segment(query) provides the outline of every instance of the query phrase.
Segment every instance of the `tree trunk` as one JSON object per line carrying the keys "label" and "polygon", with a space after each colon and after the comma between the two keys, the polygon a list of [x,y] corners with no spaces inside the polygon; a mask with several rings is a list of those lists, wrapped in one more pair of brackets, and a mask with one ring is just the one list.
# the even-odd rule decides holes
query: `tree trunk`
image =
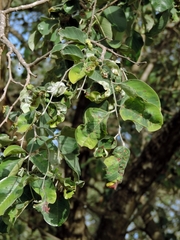
{"label": "tree trunk", "polygon": [[[176,130],[180,128],[180,112],[177,112],[168,124],[164,125],[162,129],[158,131],[158,133],[154,134],[151,140],[144,149],[141,155],[130,164],[125,174],[125,180],[111,196],[104,216],[102,217],[100,226],[98,230],[96,240],[124,240],[127,229],[131,221],[131,217],[140,201],[140,197],[146,192],[154,181],[158,178],[159,174],[167,168],[167,164],[170,160],[172,156],[180,145],[180,131]],[[154,240],[160,239],[159,234],[157,233],[150,237]]]}

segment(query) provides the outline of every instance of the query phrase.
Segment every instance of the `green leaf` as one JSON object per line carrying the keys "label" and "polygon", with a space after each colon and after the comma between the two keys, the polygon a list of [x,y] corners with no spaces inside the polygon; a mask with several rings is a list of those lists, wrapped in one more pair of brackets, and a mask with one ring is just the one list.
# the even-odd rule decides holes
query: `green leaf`
{"label": "green leaf", "polygon": [[45,19],[45,21],[43,21],[37,25],[39,26],[37,27],[39,32],[44,36],[49,34],[52,30],[53,26],[56,26],[54,25],[58,24],[58,20],[52,19]]}
{"label": "green leaf", "polygon": [[17,204],[12,208],[8,211],[9,221],[12,225],[13,226],[16,221],[24,210],[26,209],[30,202],[31,201],[25,201],[25,202]]}
{"label": "green leaf", "polygon": [[64,199],[63,196],[59,196],[59,198],[57,198],[55,203],[53,204],[48,204],[45,201],[39,204],[37,204],[33,207],[36,209],[40,212],[42,213],[44,219],[49,225],[57,227],[60,226],[67,220],[69,213],[70,208],[68,200]]}
{"label": "green leaf", "polygon": [[109,153],[110,150],[115,148],[117,144],[117,141],[115,141],[114,137],[108,136],[104,137],[106,138],[101,139],[98,143],[98,147],[95,149],[94,154],[95,157],[106,157],[110,154]]}
{"label": "green leaf", "polygon": [[161,113],[160,101],[159,100],[158,96],[152,88],[145,83],[141,81],[137,80],[130,80],[121,84],[120,84],[122,88],[126,93],[128,97],[123,104],[120,110],[120,114],[123,120],[130,120],[137,124],[137,130],[141,130],[140,125],[147,128],[149,132],[150,131],[155,131],[161,128],[161,127],[163,123],[163,117]]}
{"label": "green leaf", "polygon": [[86,110],[84,117],[84,124],[79,125],[76,130],[75,132],[75,136],[77,141],[80,146],[85,146],[89,148],[89,149],[93,149],[97,144],[99,140],[106,136],[107,132],[107,120],[109,116],[108,112],[105,111],[101,109],[95,108],[90,108]]}
{"label": "green leaf", "polygon": [[46,151],[42,151],[41,149],[41,152],[30,157],[30,161],[36,166],[39,171],[45,175],[45,174],[49,175],[47,173],[48,169],[48,165],[49,165],[47,158],[48,152]]}
{"label": "green leaf", "polygon": [[28,119],[29,121],[28,117],[30,117],[29,114],[30,116],[29,112],[28,114],[26,113],[24,113],[19,116],[15,126],[16,126],[17,130],[17,132],[21,133],[25,133],[30,127],[32,125],[28,123]]}
{"label": "green leaf", "polygon": [[63,128],[60,136],[59,139],[58,138],[61,153],[64,157],[66,162],[71,169],[77,174],[78,177],[78,179],[81,173],[81,172],[79,164],[79,158],[78,160],[79,150],[78,145],[75,138],[75,131],[74,129],[69,127],[64,127],[66,128]]}
{"label": "green leaf", "polygon": [[124,11],[120,8],[117,6],[111,6],[109,7],[103,11],[104,14],[106,18],[107,18],[114,28],[120,32],[121,32],[125,31],[127,24],[127,23]]}
{"label": "green leaf", "polygon": [[134,97],[138,96],[140,97],[147,102],[151,103],[159,108],[161,107],[160,105],[160,101],[158,96],[156,92],[148,85],[146,83],[136,79],[131,79],[125,82],[120,84],[121,87],[129,97]]}
{"label": "green leaf", "polygon": [[152,6],[156,12],[162,12],[168,10],[170,10],[173,6],[173,0],[163,0],[159,1],[155,0],[150,0],[150,2]]}
{"label": "green leaf", "polygon": [[[127,99],[124,104],[121,108],[120,110],[120,114],[123,120],[130,120],[143,126],[147,128],[148,131],[155,131],[161,128],[161,127],[163,123],[163,118],[160,109],[154,105],[150,103],[146,103],[143,99],[138,97],[134,98],[131,98],[131,97]],[[139,129],[138,127],[137,131]]]}
{"label": "green leaf", "polygon": [[121,146],[117,146],[112,153],[112,156],[109,157],[104,160],[104,163],[106,167],[106,174],[105,176],[109,183],[107,183],[107,186],[113,188],[117,187],[117,185],[116,185],[112,187],[113,183],[118,183],[122,182],[125,169],[130,156],[130,152],[128,148]]}
{"label": "green leaf", "polygon": [[111,24],[107,19],[101,16],[97,16],[99,17],[96,17],[97,22],[100,29],[104,37],[108,39],[108,40],[112,40],[113,36],[113,34]]}
{"label": "green leaf", "polygon": [[9,135],[5,134],[0,134],[0,147],[2,147],[6,146],[10,144],[14,141],[14,139],[10,139]]}
{"label": "green leaf", "polygon": [[84,71],[82,70],[83,68],[83,63],[79,63],[75,65],[74,65],[70,70],[68,75],[69,79],[71,82],[72,83],[74,84],[81,79],[86,75]]}
{"label": "green leaf", "polygon": [[121,41],[117,40],[111,40],[113,41],[108,41],[108,44],[111,48],[118,49],[121,45],[122,44]]}
{"label": "green leaf", "polygon": [[5,149],[3,153],[4,157],[14,154],[25,153],[26,151],[21,147],[17,145],[13,145],[9,146]]}
{"label": "green leaf", "polygon": [[61,54],[70,60],[72,60],[76,62],[76,61],[80,61],[79,60],[84,58],[84,56],[79,47],[78,47],[74,45],[69,45],[67,46],[63,49],[61,50]]}
{"label": "green leaf", "polygon": [[[97,91],[93,91],[89,93],[88,90],[86,96],[86,97],[93,101],[93,97],[95,102],[99,103],[104,100],[112,94],[112,88],[109,80],[102,77],[99,72],[95,70],[89,77],[90,79],[94,80],[94,81],[102,86],[104,86],[103,87],[105,91],[104,93],[100,93]],[[113,64],[112,63],[111,68],[118,71],[115,65]],[[109,66],[111,63],[110,59],[108,62],[108,60],[104,62],[107,63]]]}
{"label": "green leaf", "polygon": [[51,51],[51,54],[55,52],[59,52],[67,45],[60,43],[59,43],[55,45],[54,46]]}
{"label": "green leaf", "polygon": [[83,44],[85,44],[85,39],[86,41],[87,37],[85,33],[79,29],[75,27],[66,27],[65,29],[61,29],[60,32],[60,36],[69,40],[73,40],[79,42]]}
{"label": "green leaf", "polygon": [[0,162],[0,179],[2,179],[8,176],[15,175],[16,175],[16,174],[22,165],[22,164],[24,160],[24,159],[12,157],[11,157],[7,158],[7,159]]}
{"label": "green leaf", "polygon": [[57,197],[56,194],[56,189],[53,183],[49,178],[47,179],[38,178],[38,179],[33,180],[35,181],[30,182],[30,185],[36,193],[40,195],[43,200],[46,200],[47,203],[51,203],[51,204],[55,203]]}
{"label": "green leaf", "polygon": [[15,202],[15,200],[21,196],[23,192],[23,187],[25,186],[27,177],[22,178],[15,176],[11,176],[5,178],[0,181],[0,187],[1,191],[0,196],[0,215],[3,215],[6,210]]}
{"label": "green leaf", "polygon": [[133,31],[132,36],[128,38],[127,37],[126,44],[129,45],[132,50],[135,50],[132,53],[133,60],[134,59],[138,59],[139,55],[140,55],[141,49],[144,43],[143,42],[142,36],[137,32],[135,31]]}
{"label": "green leaf", "polygon": [[153,37],[160,33],[160,32],[164,30],[164,29],[167,24],[170,14],[169,10],[165,11],[157,15],[156,14],[157,23],[152,27],[148,33],[146,33],[146,36],[151,37]]}
{"label": "green leaf", "polygon": [[42,37],[40,33],[38,32],[40,31],[34,31],[29,37],[28,41],[29,49],[30,47],[31,51],[35,51],[34,50],[40,39]]}
{"label": "green leaf", "polygon": [[65,186],[64,193],[64,198],[66,199],[70,199],[74,194],[76,190],[76,186],[75,182],[73,182],[70,178],[66,178],[64,181],[64,188]]}
{"label": "green leaf", "polygon": [[119,163],[116,157],[112,156],[109,157],[104,160],[104,163],[106,167],[106,173],[105,177],[108,181],[112,182],[115,181],[120,180],[119,171],[118,173],[119,167]]}

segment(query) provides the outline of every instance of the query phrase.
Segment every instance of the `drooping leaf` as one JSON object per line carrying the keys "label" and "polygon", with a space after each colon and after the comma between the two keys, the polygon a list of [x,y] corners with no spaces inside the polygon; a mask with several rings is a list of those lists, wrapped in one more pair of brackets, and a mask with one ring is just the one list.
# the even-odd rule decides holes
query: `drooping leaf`
{"label": "drooping leaf", "polygon": [[54,25],[58,24],[58,20],[54,19],[47,19],[49,18],[45,19],[46,20],[41,22],[37,25],[39,26],[37,27],[39,32],[44,36],[49,34],[52,30],[53,26],[56,26]]}
{"label": "drooping leaf", "polygon": [[113,36],[112,27],[110,22],[105,18],[101,16],[98,16],[96,19],[99,27],[104,37],[108,39],[108,40],[112,40]]}
{"label": "drooping leaf", "polygon": [[59,138],[59,142],[60,150],[65,159],[66,162],[71,169],[77,174],[78,178],[80,177],[81,172],[80,168],[78,154],[79,156],[79,150],[77,142],[75,138],[75,131],[74,129],[69,127],[65,127],[64,129],[63,127],[61,134]]}
{"label": "drooping leaf", "polygon": [[163,31],[168,21],[170,14],[169,10],[167,10],[163,12],[156,15],[157,23],[151,28],[149,32],[146,33],[146,36],[151,37],[153,37],[160,33],[162,31]]}
{"label": "drooping leaf", "polygon": [[12,140],[9,136],[10,135],[4,134],[0,134],[0,147],[2,147],[6,146],[10,144],[14,141],[14,137]]}
{"label": "drooping leaf", "polygon": [[15,157],[8,157],[7,159],[2,161],[0,164],[0,179],[2,179],[9,176],[16,175],[16,174],[22,165],[22,164],[24,160],[24,159],[19,158]]}
{"label": "drooping leaf", "polygon": [[121,32],[125,31],[127,23],[125,14],[124,12],[120,7],[116,6],[111,6],[107,8],[103,11],[103,12],[106,17],[115,29],[119,31],[120,32]]}
{"label": "drooping leaf", "polygon": [[83,63],[79,63],[75,65],[70,69],[68,76],[69,76],[69,80],[72,81],[70,82],[74,84],[81,79],[86,75],[84,71],[83,70]]}
{"label": "drooping leaf", "polygon": [[15,176],[9,176],[11,177],[2,178],[4,179],[0,180],[0,187],[1,191],[0,198],[0,215],[3,215],[6,210],[14,203],[16,199],[20,197],[23,191],[23,187],[25,186],[27,177],[23,177],[23,178]]}
{"label": "drooping leaf", "polygon": [[156,12],[163,12],[167,10],[170,10],[173,6],[173,1],[171,0],[163,0],[159,1],[155,0],[150,0],[150,2],[152,6]]}
{"label": "drooping leaf", "polygon": [[94,156],[97,157],[107,157],[109,153],[110,150],[115,148],[117,144],[117,143],[114,138],[115,137],[107,136],[105,138],[101,139],[98,143],[98,145],[94,152]]}
{"label": "drooping leaf", "polygon": [[90,108],[86,110],[84,117],[84,124],[79,125],[76,130],[75,132],[75,136],[77,141],[80,146],[85,146],[89,148],[89,149],[93,149],[97,144],[100,139],[106,136],[107,132],[107,128],[106,123],[107,125],[107,120],[109,116],[108,112],[105,111],[101,109],[95,108]]}
{"label": "drooping leaf", "polygon": [[15,154],[24,153],[26,152],[23,148],[18,145],[12,145],[8,146],[4,151],[3,154],[5,157],[11,155]]}
{"label": "drooping leaf", "polygon": [[137,79],[131,79],[127,81],[120,84],[121,88],[125,91],[128,96],[133,97],[139,96],[147,102],[151,103],[159,108],[160,108],[160,101],[158,96],[156,92],[148,85],[144,82],[141,81]]}
{"label": "drooping leaf", "polygon": [[106,167],[106,173],[105,177],[108,181],[108,183],[106,185],[107,187],[116,189],[117,185],[117,184],[122,182],[125,169],[130,156],[130,152],[128,148],[121,146],[117,146],[112,153],[112,156],[109,157],[104,160],[104,163]]}
{"label": "drooping leaf", "polygon": [[38,178],[36,179],[35,180],[30,182],[30,185],[36,193],[40,195],[43,200],[45,199],[48,202],[46,203],[51,203],[51,204],[55,203],[57,195],[56,197],[56,189],[52,181],[50,181],[52,180],[48,178],[46,179]]}
{"label": "drooping leaf", "polygon": [[133,50],[135,50],[132,53],[132,58],[136,60],[136,58],[137,60],[140,54],[141,50],[141,47],[142,49],[144,43],[143,42],[142,36],[137,32],[135,31],[133,31],[132,36],[126,39],[126,44]]}
{"label": "drooping leaf", "polygon": [[[123,104],[120,110],[120,114],[123,120],[130,120],[138,124],[138,126],[141,125],[145,127],[150,131],[155,131],[159,129],[162,125],[163,121],[163,118],[161,112],[160,102],[158,96],[152,88],[145,83],[141,81],[137,80],[130,80],[121,84],[120,84],[123,90],[124,90],[128,97]],[[139,126],[137,130],[140,129]]]}
{"label": "drooping leaf", "polygon": [[34,31],[29,37],[28,42],[29,48],[32,50],[30,51],[34,51],[34,50],[40,39],[42,37],[39,31],[35,30],[37,31]]}
{"label": "drooping leaf", "polygon": [[61,29],[60,32],[60,36],[64,38],[69,40],[73,40],[79,42],[83,44],[85,44],[85,39],[86,41],[87,37],[85,33],[79,29],[75,27],[66,27],[65,29]]}
{"label": "drooping leaf", "polygon": [[39,204],[34,205],[34,208],[37,210],[42,213],[44,219],[49,225],[57,227],[58,226],[60,226],[67,220],[69,213],[70,208],[68,200],[64,199],[63,196],[59,196],[54,204],[47,204],[47,202],[42,202]]}
{"label": "drooping leaf", "polygon": [[65,186],[64,193],[64,197],[65,199],[69,199],[73,197],[72,196],[74,195],[76,189],[76,185],[75,182],[73,182],[70,178],[66,178],[64,181],[64,188]]}
{"label": "drooping leaf", "polygon": [[8,211],[9,221],[13,226],[14,224],[21,214],[26,208],[29,204],[30,202],[31,201],[26,201],[15,205],[14,207],[9,210]]}
{"label": "drooping leaf", "polygon": [[70,60],[72,60],[76,62],[79,61],[79,60],[84,58],[84,56],[80,49],[80,48],[75,45],[69,45],[67,46],[61,50],[61,54],[66,58]]}

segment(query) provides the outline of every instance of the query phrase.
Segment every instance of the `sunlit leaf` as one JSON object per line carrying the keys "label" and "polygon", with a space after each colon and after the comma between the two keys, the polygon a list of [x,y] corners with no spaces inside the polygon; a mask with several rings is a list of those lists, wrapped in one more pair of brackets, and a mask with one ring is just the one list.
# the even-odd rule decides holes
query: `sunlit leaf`
{"label": "sunlit leaf", "polygon": [[49,18],[45,19],[46,20],[39,23],[37,29],[38,27],[38,30],[41,34],[45,36],[46,35],[47,35],[52,31],[52,27],[56,25],[57,23],[58,25],[58,20],[52,19],[47,19]]}
{"label": "sunlit leaf", "polygon": [[168,10],[170,10],[173,6],[173,1],[171,0],[163,0],[159,1],[155,0],[150,0],[150,2],[152,6],[156,12],[162,12]]}
{"label": "sunlit leaf", "polygon": [[42,199],[44,199],[48,202],[46,203],[51,203],[51,204],[55,203],[57,195],[56,197],[56,189],[52,181],[48,178],[46,179],[38,178],[36,179],[35,180],[30,182],[30,185],[36,193],[40,195]]}
{"label": "sunlit leaf", "polygon": [[[121,86],[122,88],[128,96],[120,110],[120,114],[123,120],[130,120],[138,124],[138,126],[141,125],[145,127],[150,131],[155,131],[159,129],[162,125],[163,121],[163,118],[161,112],[160,102],[158,96],[152,88],[145,83],[141,81],[137,80],[129,80],[129,81],[122,83]],[[140,128],[138,127],[137,131]]]}
{"label": "sunlit leaf", "polygon": [[0,215],[3,215],[6,210],[14,203],[16,199],[20,197],[23,191],[23,187],[25,186],[26,182],[26,177],[23,178],[15,176],[9,176],[11,177],[7,177],[1,180],[0,181],[0,187],[1,191],[0,198]]}
{"label": "sunlit leaf", "polygon": [[83,70],[83,63],[79,63],[79,64],[73,66],[70,70],[68,76],[69,76],[69,80],[72,81],[70,82],[74,84],[81,79],[86,75],[84,71]]}
{"label": "sunlit leaf", "polygon": [[11,155],[15,154],[24,153],[26,152],[23,148],[18,145],[12,145],[8,146],[4,151],[3,154],[5,157]]}
{"label": "sunlit leaf", "polygon": [[93,149],[97,144],[100,139],[106,136],[107,132],[107,120],[109,116],[108,112],[105,111],[101,109],[95,108],[90,108],[86,110],[84,117],[84,124],[79,125],[76,130],[75,133],[76,139],[79,145],[88,147],[89,149]]}

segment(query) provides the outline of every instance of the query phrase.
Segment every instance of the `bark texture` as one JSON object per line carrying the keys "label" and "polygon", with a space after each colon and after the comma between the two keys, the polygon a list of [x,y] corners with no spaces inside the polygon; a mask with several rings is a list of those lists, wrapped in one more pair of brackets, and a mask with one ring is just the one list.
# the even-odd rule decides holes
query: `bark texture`
{"label": "bark texture", "polygon": [[[170,160],[172,156],[180,145],[180,131],[176,130],[180,128],[180,112],[177,112],[171,120],[170,122],[163,126],[163,128],[156,133],[144,149],[141,155],[131,163],[127,169],[125,176],[125,180],[111,196],[105,213],[101,220],[101,224],[97,233],[96,240],[124,240],[127,229],[131,221],[131,217],[139,203],[141,197],[149,188],[153,182],[157,180],[158,176],[167,168],[167,165]],[[152,234],[152,226],[156,227],[153,222],[147,222],[147,227],[151,228],[151,230],[148,230],[147,234],[154,240],[164,239],[163,234],[154,227],[153,231],[155,230],[156,234]],[[147,220],[148,218],[148,214],[145,210],[144,215],[144,219]]]}

